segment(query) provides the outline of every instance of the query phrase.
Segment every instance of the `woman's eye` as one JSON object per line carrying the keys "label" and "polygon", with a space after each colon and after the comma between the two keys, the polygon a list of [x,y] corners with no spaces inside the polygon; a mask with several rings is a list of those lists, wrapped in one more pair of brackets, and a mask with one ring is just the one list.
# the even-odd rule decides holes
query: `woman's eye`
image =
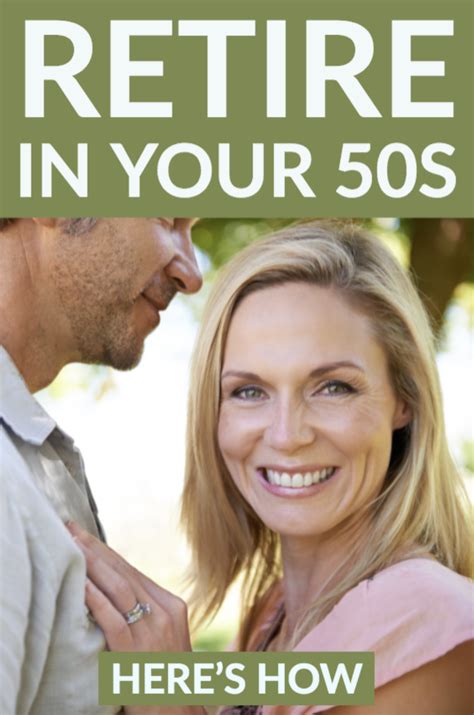
{"label": "woman's eye", "polygon": [[253,386],[247,386],[238,388],[232,392],[232,396],[238,399],[251,401],[255,400],[259,400],[263,396],[263,392],[260,388]]}
{"label": "woman's eye", "polygon": [[333,380],[326,383],[319,391],[320,393],[330,395],[339,395],[348,394],[354,392],[354,389],[348,384],[344,382],[336,380]]}

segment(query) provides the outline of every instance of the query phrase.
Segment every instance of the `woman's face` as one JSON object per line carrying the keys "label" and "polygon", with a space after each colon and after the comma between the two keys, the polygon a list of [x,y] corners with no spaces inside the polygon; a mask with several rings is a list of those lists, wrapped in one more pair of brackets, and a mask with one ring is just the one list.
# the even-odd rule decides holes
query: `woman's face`
{"label": "woman's face", "polygon": [[389,462],[393,430],[409,422],[408,409],[395,397],[389,378],[386,356],[373,335],[369,319],[349,304],[336,290],[303,283],[289,283],[256,291],[244,299],[232,317],[225,351],[221,383],[222,398],[218,429],[219,446],[230,474],[241,494],[268,528],[283,535],[305,537],[326,534],[344,523],[380,492]]}

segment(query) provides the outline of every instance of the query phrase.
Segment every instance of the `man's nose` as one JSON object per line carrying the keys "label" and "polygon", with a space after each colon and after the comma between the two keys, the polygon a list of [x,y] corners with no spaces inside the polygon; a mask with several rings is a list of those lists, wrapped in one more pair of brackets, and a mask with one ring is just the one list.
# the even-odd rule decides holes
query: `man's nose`
{"label": "man's nose", "polygon": [[165,271],[176,287],[178,291],[189,294],[197,292],[202,287],[202,276],[198,266],[196,257],[191,238],[191,231],[189,227],[180,231],[175,232],[173,237],[175,245],[175,255],[166,268]]}
{"label": "man's nose", "polygon": [[268,445],[278,451],[290,453],[295,451],[301,447],[312,443],[315,439],[315,433],[313,427],[308,421],[304,404],[300,403],[287,402],[275,405],[271,415],[271,419],[265,432],[265,440]]}

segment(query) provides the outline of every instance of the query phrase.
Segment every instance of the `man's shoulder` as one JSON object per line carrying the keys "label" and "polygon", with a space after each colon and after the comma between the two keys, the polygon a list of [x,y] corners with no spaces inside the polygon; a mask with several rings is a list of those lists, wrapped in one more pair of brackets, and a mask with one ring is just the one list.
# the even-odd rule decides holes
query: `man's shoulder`
{"label": "man's shoulder", "polygon": [[0,526],[3,531],[7,512],[12,517],[8,520],[15,524],[17,528],[23,528],[28,531],[47,529],[56,522],[61,526],[60,521],[50,503],[43,493],[39,488],[33,472],[35,446],[24,442],[0,420],[0,499],[3,516],[3,522]]}
{"label": "man's shoulder", "polygon": [[32,493],[38,492],[31,477],[31,470],[25,458],[24,449],[29,447],[11,431],[9,427],[0,419],[0,453],[1,457],[0,468],[0,474],[2,489],[3,493],[21,492],[26,493],[32,490]]}

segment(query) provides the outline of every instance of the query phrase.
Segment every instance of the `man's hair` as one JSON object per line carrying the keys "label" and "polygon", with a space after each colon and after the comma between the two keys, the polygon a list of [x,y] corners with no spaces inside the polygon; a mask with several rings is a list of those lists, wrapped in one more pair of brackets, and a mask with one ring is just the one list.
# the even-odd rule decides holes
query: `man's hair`
{"label": "man's hair", "polygon": [[[469,528],[462,497],[462,482],[447,448],[433,337],[425,310],[410,277],[381,241],[351,224],[316,222],[289,228],[255,243],[234,257],[219,275],[209,297],[193,359],[188,416],[186,472],[182,512],[183,524],[193,551],[191,579],[194,587],[192,602],[198,615],[206,619],[219,608],[231,583],[243,575],[244,591],[244,626],[239,647],[244,650],[261,597],[282,573],[278,537],[264,525],[236,488],[221,455],[217,439],[220,404],[220,377],[228,329],[236,308],[247,295],[277,285],[296,282],[331,288],[369,318],[375,337],[384,350],[395,395],[406,404],[412,416],[410,424],[394,432],[391,461],[380,496],[366,507],[370,516],[369,538],[354,544],[355,553],[349,553],[323,596],[315,600],[301,617],[295,637],[296,642],[324,617],[349,589],[407,555],[432,553],[441,563],[462,574],[468,574],[471,566]],[[366,510],[360,516],[364,521],[368,515]]]}
{"label": "man's hair", "polygon": [[[61,219],[61,225],[65,233],[71,235],[80,235],[89,232],[94,227],[98,220],[97,218],[87,217],[81,218],[69,218]],[[17,218],[0,218],[0,231],[4,230],[18,220]]]}

